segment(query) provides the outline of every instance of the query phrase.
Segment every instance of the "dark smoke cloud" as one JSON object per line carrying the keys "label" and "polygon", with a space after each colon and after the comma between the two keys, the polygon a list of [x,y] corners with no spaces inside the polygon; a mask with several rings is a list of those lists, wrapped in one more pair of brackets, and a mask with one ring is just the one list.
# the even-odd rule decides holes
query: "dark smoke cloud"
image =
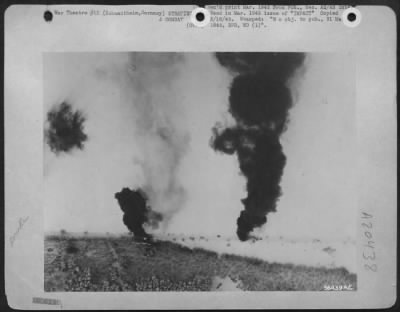
{"label": "dark smoke cloud", "polygon": [[121,209],[124,213],[123,218],[123,222],[132,233],[137,237],[145,238],[150,236],[144,231],[144,225],[150,226],[154,228],[158,227],[158,223],[162,220],[162,215],[159,213],[152,210],[148,205],[148,200],[147,196],[141,189],[133,190],[124,187],[121,191],[116,193],[115,196],[119,204]]}
{"label": "dark smoke cloud", "polygon": [[251,231],[255,228],[263,225],[267,221],[266,214],[276,211],[277,202],[281,194],[280,182],[286,161],[279,138],[281,134],[285,131],[288,120],[288,112],[292,104],[291,92],[287,84],[297,68],[301,66],[305,57],[304,53],[215,53],[219,63],[235,75],[230,88],[229,103],[229,111],[236,122],[235,126],[227,127],[217,124],[214,128],[211,143],[213,148],[224,153],[237,155],[241,172],[247,179],[247,197],[242,200],[244,208],[237,220],[237,234],[240,240],[247,240]]}
{"label": "dark smoke cloud", "polygon": [[84,131],[84,126],[85,118],[80,110],[73,111],[72,106],[66,102],[62,102],[61,104],[50,110],[47,114],[48,127],[45,131],[45,139],[52,152],[58,154],[61,152],[68,152],[75,148],[79,149],[83,149],[84,143],[88,138]]}

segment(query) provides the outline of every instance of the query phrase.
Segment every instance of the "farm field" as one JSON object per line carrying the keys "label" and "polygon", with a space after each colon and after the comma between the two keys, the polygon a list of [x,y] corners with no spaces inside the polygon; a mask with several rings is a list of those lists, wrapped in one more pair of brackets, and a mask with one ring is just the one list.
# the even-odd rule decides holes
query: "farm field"
{"label": "farm field", "polygon": [[191,248],[169,241],[155,241],[152,245],[135,242],[130,236],[88,236],[48,235],[45,239],[45,249],[44,290],[50,292],[77,291],[205,291],[228,290],[262,291],[323,290],[324,285],[351,285],[356,290],[356,275],[351,273],[346,268],[328,268],[289,264],[271,263],[259,259],[227,254],[220,254],[200,248]]}

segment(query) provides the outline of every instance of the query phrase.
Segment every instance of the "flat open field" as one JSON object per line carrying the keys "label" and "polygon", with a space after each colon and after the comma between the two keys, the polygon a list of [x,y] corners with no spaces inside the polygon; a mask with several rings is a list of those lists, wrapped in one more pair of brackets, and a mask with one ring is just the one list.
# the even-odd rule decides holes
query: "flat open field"
{"label": "flat open field", "polygon": [[45,291],[61,292],[66,291],[205,291],[228,290],[265,291],[323,290],[324,285],[338,286],[343,285],[350,285],[356,290],[356,275],[348,272],[346,268],[328,268],[289,264],[271,263],[258,259],[226,254],[220,255],[214,252],[198,248],[191,249],[169,241],[157,241],[151,245],[134,242],[131,237],[125,236],[118,237],[114,236],[95,237],[89,236],[48,235],[45,239],[45,248],[44,287]]}

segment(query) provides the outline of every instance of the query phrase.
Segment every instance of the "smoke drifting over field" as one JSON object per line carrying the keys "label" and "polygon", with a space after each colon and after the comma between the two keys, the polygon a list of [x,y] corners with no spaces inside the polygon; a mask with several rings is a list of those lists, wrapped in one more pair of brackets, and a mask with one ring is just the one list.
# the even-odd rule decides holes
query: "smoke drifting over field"
{"label": "smoke drifting over field", "polygon": [[[142,188],[149,198],[150,205],[165,215],[166,220],[172,216],[174,212],[180,209],[185,201],[185,191],[178,177],[179,165],[186,152],[189,142],[189,136],[180,119],[184,111],[181,99],[177,98],[176,78],[180,75],[183,56],[175,53],[148,54],[144,53],[129,53],[131,54],[97,55],[94,62],[84,55],[82,63],[70,57],[72,68],[60,73],[70,76],[65,79],[65,97],[56,96],[62,103],[53,102],[48,104],[56,109],[50,110],[47,117],[50,124],[46,131],[47,143],[54,155],[48,155],[51,161],[45,174],[52,170],[63,170],[67,179],[69,169],[51,168],[55,163],[65,162],[70,166],[74,164],[82,174],[76,177],[75,186],[71,185],[69,197],[86,197],[94,207],[99,205],[100,198],[109,197],[115,201],[113,194],[123,187]],[[103,194],[98,198],[89,199],[89,195],[82,192],[78,185],[86,178],[93,191],[101,187]],[[94,176],[87,171],[89,165],[84,158],[90,159],[97,168]],[[88,135],[90,139],[87,144],[87,149],[81,150]],[[60,151],[68,152],[74,150],[72,155],[60,155]],[[81,85],[73,83],[75,75]],[[110,205],[111,200],[107,200],[111,210],[115,203]],[[95,176],[104,176],[97,181]],[[83,132],[83,121],[87,135]],[[86,120],[82,116],[81,112],[85,113]],[[74,88],[67,89],[72,83]],[[79,206],[87,206],[80,202]]]}
{"label": "smoke drifting over field", "polygon": [[133,191],[128,188],[123,188],[121,191],[115,194],[115,198],[117,199],[121,209],[124,213],[123,218],[123,222],[127,227],[135,236],[144,238],[148,236],[143,226],[145,225],[150,226],[157,229],[159,221],[162,221],[162,216],[160,213],[154,212],[151,208],[147,203],[148,199],[145,193],[141,189],[133,190]]}
{"label": "smoke drifting over field", "polygon": [[213,129],[214,135],[211,145],[217,150],[229,154],[237,153],[241,172],[247,179],[247,197],[242,200],[245,207],[237,221],[237,235],[242,240],[246,240],[253,229],[266,223],[266,214],[276,211],[277,202],[281,193],[280,182],[286,161],[280,141],[280,136],[286,127],[288,119],[288,112],[292,104],[291,92],[287,84],[294,72],[302,63],[304,59],[304,54],[298,53],[217,53],[216,57],[222,66],[237,74],[230,87],[229,110],[237,123],[233,126],[225,127],[218,125]]}
{"label": "smoke drifting over field", "polygon": [[[151,229],[160,214],[163,218],[158,229],[152,229],[149,233],[180,233],[188,235],[235,235],[238,217],[243,209],[241,199],[246,198],[240,234],[243,239],[254,228],[254,233],[311,237],[352,235],[353,225],[354,179],[354,75],[353,61],[350,55],[308,54],[303,67],[304,54],[240,53],[140,53],[47,53],[44,58],[44,104],[43,117],[45,129],[51,129],[47,113],[60,109],[62,103],[68,104],[71,114],[78,112],[84,119],[79,127],[69,127],[68,121],[66,129],[81,129],[87,140],[54,140],[67,148],[56,154],[44,137],[44,206],[46,231],[65,229],[72,232],[126,233],[127,229],[123,222],[123,214],[114,195],[125,187],[133,190],[142,189],[153,212],[146,223]],[[265,222],[266,213],[275,210],[277,197],[279,201],[278,213],[269,215],[267,226],[256,228]],[[323,222],[314,215],[324,215],[329,222]],[[296,105],[292,103],[292,92],[296,93]],[[295,74],[296,68],[304,68],[300,75]]]}
{"label": "smoke drifting over field", "polygon": [[[163,217],[162,227],[168,226],[172,217],[183,208],[204,205],[194,199],[205,190],[192,186],[195,180],[204,185],[210,181],[209,173],[215,174],[212,160],[204,159],[207,163],[197,158],[207,150],[212,151],[208,145],[211,127],[220,117],[219,113],[224,107],[219,99],[226,99],[225,90],[214,96],[221,87],[228,84],[229,75],[223,72],[211,55],[196,57],[175,53],[114,53],[110,54],[86,54],[52,55],[46,68],[52,72],[46,88],[46,114],[65,101],[74,112],[85,112],[84,130],[89,138],[84,149],[74,148],[81,141],[73,142],[68,147],[69,154],[55,152],[52,148],[46,152],[45,173],[47,177],[46,200],[49,207],[62,206],[65,213],[64,218],[51,214],[54,219],[70,219],[73,213],[68,212],[81,206],[75,222],[84,231],[92,218],[91,209],[102,211],[104,218],[111,215],[121,223],[121,211],[114,208],[119,205],[113,196],[124,187],[132,189],[141,188],[147,196],[154,213],[148,214],[147,225],[157,225],[160,213]],[[193,58],[195,66],[215,67],[215,74],[212,70],[204,73],[213,77],[197,91],[197,87],[204,79],[204,74],[193,75],[196,69],[190,70]],[[204,89],[211,93],[210,98],[217,100],[217,105],[204,96],[191,99],[190,93],[204,93]],[[109,231],[124,230],[111,223],[105,227]],[[198,170],[199,166],[207,167],[200,176]],[[208,102],[200,106],[203,99]],[[230,180],[228,175],[224,180]]]}

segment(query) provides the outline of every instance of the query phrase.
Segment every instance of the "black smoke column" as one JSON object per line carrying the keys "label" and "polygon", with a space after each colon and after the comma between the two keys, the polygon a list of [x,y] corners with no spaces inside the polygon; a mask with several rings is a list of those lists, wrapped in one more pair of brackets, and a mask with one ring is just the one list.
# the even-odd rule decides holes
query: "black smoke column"
{"label": "black smoke column", "polygon": [[157,226],[158,222],[162,220],[162,216],[158,213],[151,210],[147,203],[148,200],[146,195],[141,189],[133,190],[133,191],[128,188],[123,188],[121,191],[115,194],[115,198],[117,199],[122,211],[124,212],[123,218],[123,222],[132,233],[138,238],[147,238],[151,237],[145,232],[143,225],[146,224],[155,227]]}
{"label": "black smoke column", "polygon": [[286,161],[279,138],[286,128],[289,110],[292,105],[291,93],[287,85],[295,70],[302,65],[305,55],[301,53],[215,53],[220,64],[236,75],[230,87],[229,104],[229,111],[237,122],[234,126],[225,128],[218,124],[213,128],[213,137],[211,143],[214,149],[229,154],[237,153],[241,172],[247,179],[247,197],[243,199],[244,209],[237,220],[237,234],[240,240],[247,240],[251,231],[256,227],[262,226],[266,221],[266,215],[270,212],[276,211],[276,205],[281,193],[280,182]]}

